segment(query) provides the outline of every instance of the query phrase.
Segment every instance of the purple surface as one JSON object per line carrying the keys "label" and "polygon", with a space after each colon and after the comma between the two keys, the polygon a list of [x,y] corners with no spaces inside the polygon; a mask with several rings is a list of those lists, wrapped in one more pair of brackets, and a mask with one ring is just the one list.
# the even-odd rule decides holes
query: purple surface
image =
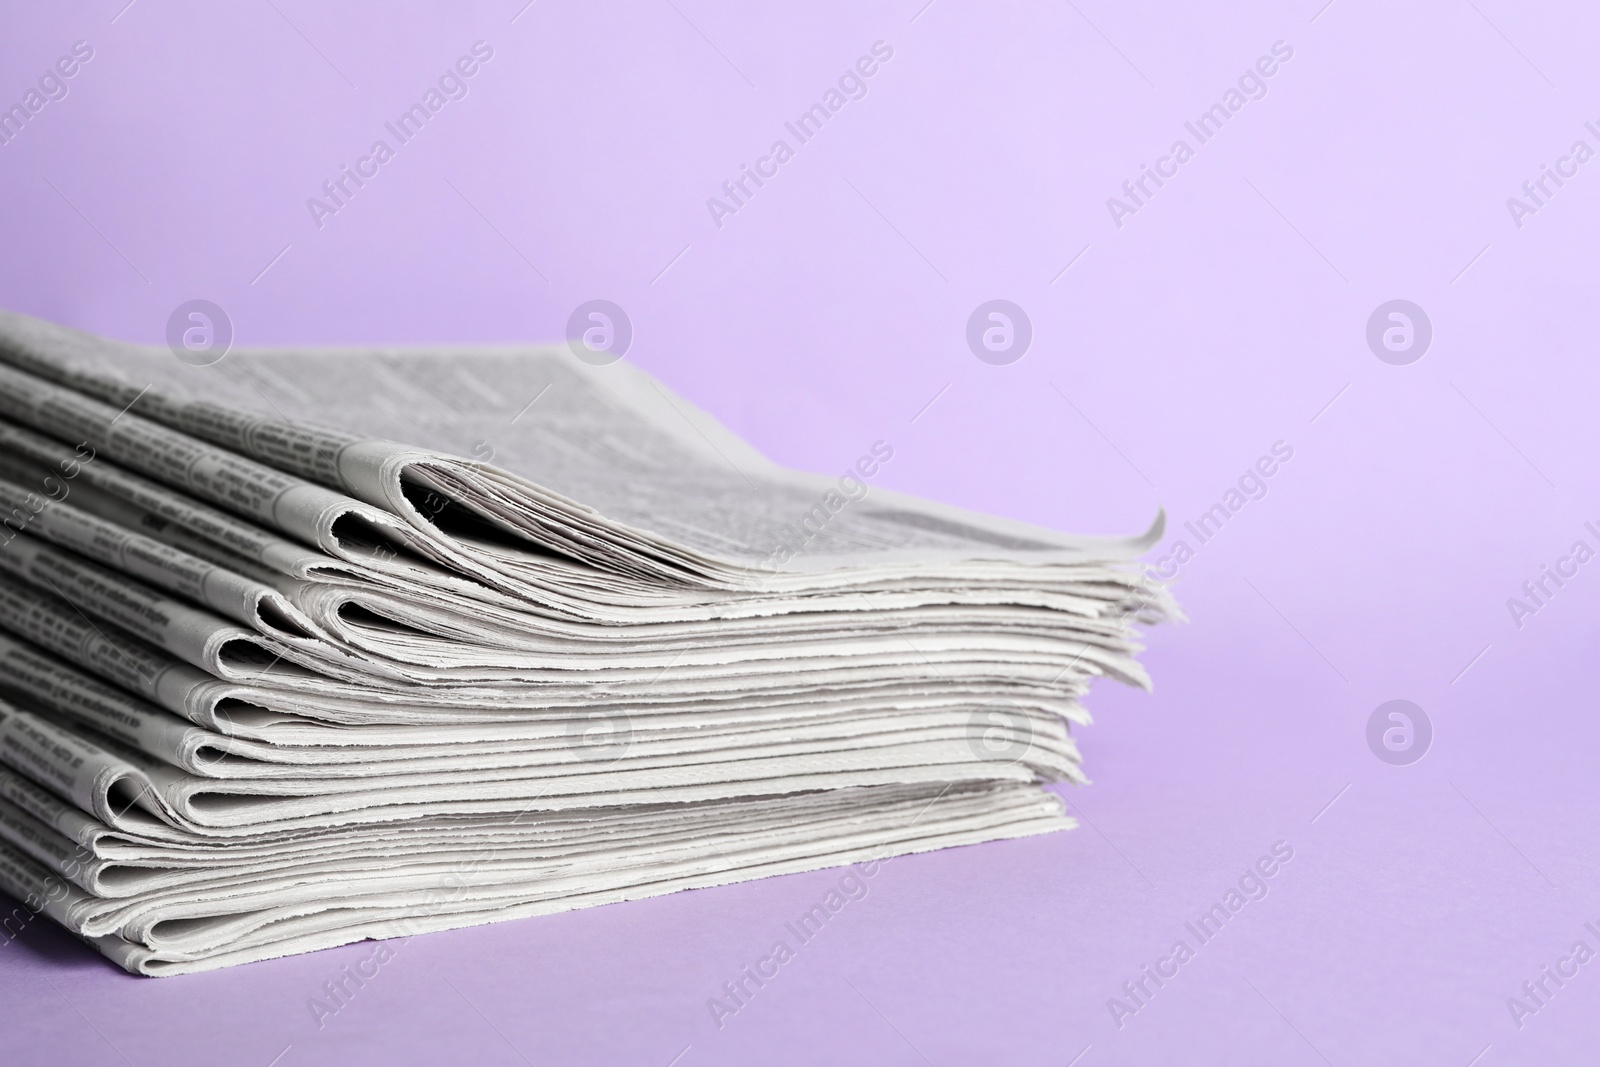
{"label": "purple surface", "polygon": [[[1094,785],[1068,797],[1088,825],[1068,834],[896,860],[720,1030],[706,1006],[838,877],[826,872],[413,940],[320,1029],[307,1001],[374,949],[358,946],[192,978],[133,980],[41,919],[0,950],[7,1064],[667,1063],[1542,1064],[1591,1061],[1600,1030],[1600,962],[1590,961],[1538,1006],[1522,989],[1599,929],[1594,645],[1600,562],[1587,563],[1519,627],[1506,602],[1581,539],[1600,550],[1593,309],[1600,161],[1531,201],[1520,189],[1583,142],[1600,151],[1595,11],[1476,0],[1395,7],[1357,0],[1129,7],[1107,3],[718,5],[701,0],[374,5],[336,14],[301,0],[230,5],[116,1],[9,10],[0,43],[0,105],[83,39],[95,55],[0,153],[0,304],[122,338],[159,343],[170,311],[197,296],[224,306],[242,343],[552,340],[579,302],[610,298],[634,321],[632,358],[788,465],[832,471],[883,437],[897,448],[882,482],[942,500],[1080,532],[1134,532],[1162,505],[1193,550],[1177,588],[1193,622],[1152,633],[1153,696],[1101,685],[1081,741]],[[319,229],[305,203],[479,39],[495,50],[467,87]],[[720,229],[705,202],[776,138],[880,39],[894,57]],[[991,298],[1014,300],[1032,318],[1032,349],[1008,367],[980,362],[963,339],[969,313]],[[1425,708],[1435,735],[1422,761],[1394,767],[1368,750],[1367,718],[1391,698]],[[1393,298],[1425,308],[1434,338],[1420,362],[1391,366],[1367,347],[1367,318]],[[1209,944],[1185,929],[1280,840],[1294,856]],[[1204,546],[1184,531],[1279,440],[1294,457]],[[1208,144],[1184,129],[1280,40],[1294,53]],[[1181,137],[1194,155],[1118,228],[1105,201]],[[1182,938],[1195,955],[1119,1028],[1107,1003]]]}

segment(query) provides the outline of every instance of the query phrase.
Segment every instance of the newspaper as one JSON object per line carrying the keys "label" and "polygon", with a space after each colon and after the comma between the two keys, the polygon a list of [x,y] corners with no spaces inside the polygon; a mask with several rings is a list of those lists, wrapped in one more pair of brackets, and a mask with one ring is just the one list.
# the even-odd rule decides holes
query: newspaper
{"label": "newspaper", "polygon": [[[327,514],[358,514],[347,498],[314,496],[308,482],[337,489],[407,521],[426,542],[460,551],[477,568],[525,579],[543,573],[551,549],[603,568],[713,588],[806,588],[805,574],[868,567],[885,574],[911,574],[944,563],[952,573],[982,573],[984,561],[1068,562],[1134,558],[1160,540],[1161,522],[1135,539],[1071,537],[866,486],[866,465],[849,482],[779,469],[710,418],[624,362],[594,368],[557,349],[296,351],[237,352],[213,366],[193,368],[158,350],[120,344],[10,313],[0,313],[0,358],[18,370],[0,381],[27,397],[6,413],[15,419],[56,421],[92,443],[101,433],[124,449],[145,449],[137,469],[175,473],[167,455],[206,468],[189,491],[251,510],[261,522],[291,522],[293,536],[336,541]],[[235,458],[223,465],[195,445],[208,440]],[[191,435],[180,448],[155,426]],[[492,449],[495,466],[461,457],[481,454]],[[807,544],[793,548],[795,526],[806,531]],[[115,427],[98,420],[128,407]],[[892,444],[880,441],[877,455],[892,455]]]}
{"label": "newspaper", "polygon": [[[90,499],[89,510],[112,508],[121,524],[159,536],[177,537],[176,548],[209,544],[236,557],[296,578],[360,573],[330,556],[321,553],[133,473],[100,456],[86,440],[72,446],[0,419],[0,472],[52,503]],[[12,511],[7,518],[6,532],[26,526],[28,520]],[[49,505],[35,500],[40,509]]]}
{"label": "newspaper", "polygon": [[1136,562],[1161,534],[1161,516],[1139,537],[1076,537],[907,497],[874,482],[894,445],[875,441],[841,477],[784,471],[644,373],[621,363],[595,368],[553,348],[239,351],[210,367],[0,311],[0,886],[136,974],[186,973],[350,942],[536,915],[773,874],[1070,828],[1051,783],[1086,784],[1072,729],[1091,722],[1083,703],[1097,677],[1148,687],[1136,626],[1181,617],[1168,592]]}
{"label": "newspaper", "polygon": [[[31,907],[55,919],[132,972],[153,975],[188,973],[373,938],[381,939],[527,917],[827,866],[850,866],[870,877],[888,856],[1071,828],[1056,798],[1016,786],[1007,788],[919,790],[886,794],[846,789],[827,795],[837,806],[813,810],[808,798],[737,802],[720,825],[701,827],[702,807],[628,818],[643,831],[625,841],[596,843],[609,828],[602,815],[544,845],[548,851],[577,858],[558,864],[505,847],[504,838],[479,839],[467,850],[438,852],[436,862],[393,869],[373,862],[358,876],[340,864],[341,907],[309,910],[306,903],[326,899],[328,864],[312,861],[276,871],[244,868],[206,883],[188,883],[167,873],[164,887],[130,898],[91,894],[69,876],[86,868],[56,841],[28,849],[0,840],[0,885]],[[227,900],[235,910],[201,917],[188,901]],[[535,836],[535,829],[518,827],[518,842]]]}

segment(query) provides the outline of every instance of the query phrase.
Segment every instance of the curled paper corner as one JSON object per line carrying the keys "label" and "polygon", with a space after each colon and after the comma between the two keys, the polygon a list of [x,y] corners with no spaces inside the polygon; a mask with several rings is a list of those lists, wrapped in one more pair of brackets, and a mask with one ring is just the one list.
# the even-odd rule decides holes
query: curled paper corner
{"label": "curled paper corner", "polygon": [[1165,533],[1166,515],[1164,507],[1158,507],[1157,513],[1146,532],[1137,539],[1137,543],[1142,551],[1147,551],[1159,543]]}

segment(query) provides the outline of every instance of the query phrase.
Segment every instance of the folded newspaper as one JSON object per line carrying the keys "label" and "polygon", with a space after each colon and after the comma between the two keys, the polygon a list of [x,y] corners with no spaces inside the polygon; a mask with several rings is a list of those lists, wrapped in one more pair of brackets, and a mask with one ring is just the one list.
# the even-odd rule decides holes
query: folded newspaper
{"label": "folded newspaper", "polygon": [[179,974],[320,949],[1072,827],[1050,783],[1084,781],[1069,726],[1090,722],[1080,700],[1097,676],[1147,687],[1134,627],[1178,616],[1170,596],[1136,561],[1160,537],[1075,537],[916,499],[873,484],[895,449],[880,439],[837,477],[783,470],[636,367],[588,365],[561,347],[236,351],[210,367],[0,311],[0,887],[139,975]]}

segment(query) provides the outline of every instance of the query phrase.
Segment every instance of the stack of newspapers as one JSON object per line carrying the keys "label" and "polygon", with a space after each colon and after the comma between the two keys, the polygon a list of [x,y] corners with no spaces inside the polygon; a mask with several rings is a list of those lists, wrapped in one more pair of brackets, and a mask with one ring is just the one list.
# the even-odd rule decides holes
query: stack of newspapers
{"label": "stack of newspapers", "polygon": [[129,971],[153,976],[196,971],[349,943],[483,923],[1071,827],[1050,782],[1083,781],[1069,726],[1090,721],[1079,701],[1100,675],[1146,686],[1134,626],[1176,616],[1169,596],[1136,562],[1161,531],[1125,539],[1068,536],[912,498],[881,487],[894,440],[864,442],[848,470],[826,477],[783,469],[625,362],[596,367],[563,347],[234,351],[210,366],[0,311],[0,889],[64,926]]}

